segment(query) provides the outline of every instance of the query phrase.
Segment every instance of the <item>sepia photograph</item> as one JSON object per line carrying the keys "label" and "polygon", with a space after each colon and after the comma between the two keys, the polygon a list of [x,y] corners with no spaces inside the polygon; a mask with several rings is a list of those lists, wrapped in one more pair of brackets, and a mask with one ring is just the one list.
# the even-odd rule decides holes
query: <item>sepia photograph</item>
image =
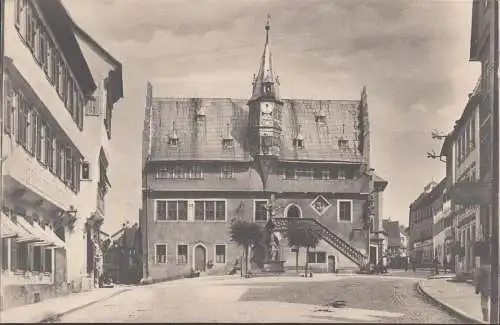
{"label": "sepia photograph", "polygon": [[0,230],[1,236],[0,323],[327,323],[500,324],[500,259],[499,66],[499,0],[0,0]]}

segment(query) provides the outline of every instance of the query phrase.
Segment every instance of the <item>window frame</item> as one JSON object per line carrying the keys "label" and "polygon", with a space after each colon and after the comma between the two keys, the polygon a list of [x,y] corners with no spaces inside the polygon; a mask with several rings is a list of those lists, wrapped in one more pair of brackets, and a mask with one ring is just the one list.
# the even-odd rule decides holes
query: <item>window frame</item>
{"label": "window frame", "polygon": [[[309,254],[311,255],[306,256],[307,262],[310,264],[326,264],[328,260],[326,251],[309,251]],[[321,255],[319,254],[324,255],[324,262],[318,262],[318,256]],[[314,257],[313,261],[311,261],[309,257],[311,256],[312,254]]]}
{"label": "window frame", "polygon": [[[193,221],[196,222],[227,222],[227,214],[228,210],[227,205],[227,199],[194,199],[193,201],[192,199],[194,211],[193,212]],[[212,220],[207,220],[206,217],[206,202],[214,202],[214,219]],[[204,219],[196,219],[196,203],[199,202],[203,202]],[[224,204],[224,220],[218,219],[217,218],[217,202],[223,202]]]}
{"label": "window frame", "polygon": [[[176,243],[176,265],[188,265],[189,263],[189,246],[187,243],[179,242],[180,243]],[[181,246],[185,246],[186,248],[186,259],[184,263],[183,263],[178,259],[183,255],[179,255],[179,249]]]}
{"label": "window frame", "polygon": [[[214,247],[214,260],[213,258],[214,264],[218,264],[223,265],[227,263],[227,257],[228,253],[227,246],[229,245],[225,244],[215,244]],[[217,253],[217,247],[224,247],[224,261],[219,263],[217,257],[219,256]]]}
{"label": "window frame", "polygon": [[[349,199],[338,199],[337,202],[337,220],[338,222],[347,223],[352,223],[353,221],[353,200]],[[341,203],[349,203],[350,207],[349,205],[350,220],[347,220],[341,219],[340,211]]]}
{"label": "window frame", "polygon": [[269,212],[267,212],[266,219],[264,220],[257,220],[257,214],[256,216],[257,208],[257,204],[261,202],[267,202],[264,204],[268,205],[269,203],[269,199],[254,199],[253,202],[253,221],[256,222],[264,222],[269,220]]}
{"label": "window frame", "polygon": [[228,163],[221,165],[221,178],[224,179],[234,179],[234,166],[231,164],[226,164]]}
{"label": "window frame", "polygon": [[[154,264],[163,265],[169,264],[168,263],[168,244],[165,242],[159,242],[154,244]],[[165,261],[163,262],[159,262],[158,255],[158,246],[165,246]]]}

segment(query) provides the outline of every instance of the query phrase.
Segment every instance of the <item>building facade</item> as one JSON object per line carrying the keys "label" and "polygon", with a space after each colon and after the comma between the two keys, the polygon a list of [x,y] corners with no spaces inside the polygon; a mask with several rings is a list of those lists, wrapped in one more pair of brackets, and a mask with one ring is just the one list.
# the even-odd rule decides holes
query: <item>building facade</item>
{"label": "building facade", "polygon": [[[494,89],[494,59],[498,60],[498,53],[495,53],[494,42],[494,9],[495,11],[494,1],[480,0],[482,1],[474,0],[472,7],[471,37],[470,44],[470,61],[475,62],[480,62],[481,66],[481,76],[478,84],[477,101],[479,133],[478,146],[480,159],[477,174],[477,181],[486,184],[492,181],[493,171],[493,93],[499,89]],[[487,243],[492,230],[491,227],[492,209],[491,194],[485,193],[486,198],[480,202],[480,216],[478,222],[479,231],[477,240],[483,242]]]}
{"label": "building facade", "polygon": [[[251,99],[209,98],[173,98],[153,97],[152,85],[148,84],[147,90],[143,139],[143,205],[141,213],[141,228],[143,232],[145,276],[157,280],[187,274],[193,269],[211,273],[222,273],[229,269],[241,255],[241,249],[229,240],[229,231],[231,219],[247,220],[265,226],[270,218],[303,218],[324,225],[334,240],[345,242],[352,248],[350,258],[324,240],[311,254],[310,261],[316,269],[326,271],[340,265],[356,267],[362,255],[367,257],[370,245],[368,211],[373,211],[373,224],[380,219],[375,210],[377,204],[382,205],[383,190],[388,183],[369,172],[369,134],[367,96],[364,88],[360,100],[302,100],[281,99],[279,95],[279,79],[274,74],[271,59],[268,24],[266,28],[266,40],[258,74],[253,78]],[[295,265],[295,257],[283,239],[280,243],[280,255],[287,265]],[[372,228],[379,229],[382,225],[374,224]],[[374,204],[368,208],[369,197]]]}
{"label": "building facade", "polygon": [[439,183],[432,182],[424,187],[424,192],[410,205],[409,222],[410,257],[415,263],[417,267],[427,267],[432,266],[434,255],[433,235],[434,221],[433,217],[435,213],[439,208],[440,202],[447,184],[446,178]]}
{"label": "building facade", "polygon": [[2,236],[2,309],[33,302],[55,295],[60,290],[84,291],[93,287],[93,274],[85,271],[87,252],[85,224],[86,209],[97,206],[97,196],[88,194],[87,186],[81,182],[85,175],[85,161],[93,161],[96,150],[95,131],[87,114],[86,107],[99,88],[96,84],[101,80],[93,74],[96,65],[84,52],[78,39],[83,32],[73,21],[59,0],[40,1],[32,0],[9,0],[5,2],[4,101],[4,114],[2,151],[4,196],[2,203],[2,229],[7,226],[12,230],[9,238]]}
{"label": "building facade", "polygon": [[[480,117],[481,93],[480,80],[470,96],[460,118],[456,122],[454,128],[446,138],[441,151],[441,155],[446,157],[446,171],[449,182],[447,186],[453,193],[460,184],[473,184],[478,182],[481,169],[481,159],[479,142],[480,136]],[[454,237],[456,254],[454,254],[456,272],[472,274],[476,265],[476,258],[474,254],[474,243],[484,236],[480,220],[480,213],[481,207],[479,202],[470,201],[466,202],[457,199],[453,194],[450,201],[452,213],[452,232]]]}
{"label": "building facade", "polygon": [[452,227],[451,201],[447,195],[446,196],[447,190],[445,187],[443,196],[433,214],[433,238],[434,256],[437,257],[441,264],[446,260],[448,266],[452,268],[453,262],[452,257],[452,253],[454,241],[454,237]]}

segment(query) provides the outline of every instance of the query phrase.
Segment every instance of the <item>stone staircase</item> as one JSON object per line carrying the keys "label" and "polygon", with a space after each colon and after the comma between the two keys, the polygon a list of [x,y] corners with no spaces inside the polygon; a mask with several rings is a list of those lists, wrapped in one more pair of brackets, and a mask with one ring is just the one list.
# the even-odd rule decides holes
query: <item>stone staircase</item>
{"label": "stone staircase", "polygon": [[314,218],[287,218],[281,217],[272,219],[273,227],[273,231],[285,232],[289,226],[304,225],[315,235],[320,239],[326,242],[354,263],[359,267],[363,266],[366,257],[349,243],[333,232]]}

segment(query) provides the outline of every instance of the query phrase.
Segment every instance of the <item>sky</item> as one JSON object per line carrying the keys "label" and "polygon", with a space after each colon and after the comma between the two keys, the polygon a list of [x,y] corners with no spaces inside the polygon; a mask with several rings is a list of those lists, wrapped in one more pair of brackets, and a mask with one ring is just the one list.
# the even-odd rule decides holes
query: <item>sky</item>
{"label": "sky", "polygon": [[377,174],[390,182],[384,193],[383,216],[407,225],[409,205],[430,181],[440,181],[445,175],[445,165],[438,160],[428,159],[426,153],[433,150],[440,152],[441,142],[430,137],[433,130],[443,133],[449,132],[460,115],[480,73],[479,64],[468,61],[472,0],[237,0],[62,0],[75,21],[124,65],[124,98],[117,103],[113,115],[113,135],[110,166],[128,164],[130,172],[123,173],[123,168],[110,168],[111,187],[107,209],[111,217],[106,218],[103,229],[109,231],[117,230],[125,220],[136,221],[141,203],[141,147],[146,85],[148,80],[153,84],[153,96],[170,97],[219,97],[250,98],[252,75],[257,72],[265,38],[264,27],[267,15],[271,15],[271,46],[274,70],[280,77],[282,98],[341,99],[359,99],[362,87],[367,86],[371,140],[371,164]]}

